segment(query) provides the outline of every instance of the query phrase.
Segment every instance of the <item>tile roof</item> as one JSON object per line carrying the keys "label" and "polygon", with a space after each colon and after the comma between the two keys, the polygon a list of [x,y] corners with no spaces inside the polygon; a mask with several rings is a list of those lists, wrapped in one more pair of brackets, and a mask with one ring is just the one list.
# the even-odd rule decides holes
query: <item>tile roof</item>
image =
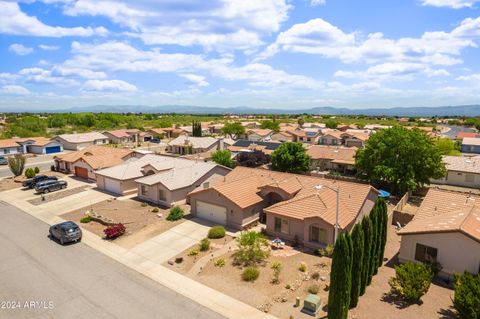
{"label": "tile roof", "polygon": [[422,233],[460,232],[480,242],[480,196],[472,195],[468,193],[437,189],[430,189],[424,199],[413,220],[397,233],[404,235]]}
{"label": "tile roof", "polygon": [[20,146],[17,142],[16,140],[12,139],[4,139],[0,140],[0,148],[15,148]]}
{"label": "tile roof", "polygon": [[317,131],[313,131],[298,129],[296,130],[292,130],[286,131],[289,133],[298,137],[316,137],[320,135],[321,134],[320,131],[316,130]]}
{"label": "tile roof", "polygon": [[355,132],[349,131],[351,132],[346,132],[343,134],[342,134],[343,136],[347,135],[351,138],[360,139],[358,140],[364,141],[368,140],[370,136],[368,133],[362,132]]}
{"label": "tile roof", "polygon": [[443,162],[446,164],[447,170],[463,172],[480,174],[480,156],[471,157],[455,156],[443,156]]}
{"label": "tile roof", "polygon": [[112,131],[108,131],[104,133],[106,134],[109,134],[115,137],[120,138],[126,138],[130,137],[126,130],[116,130]]}
{"label": "tile roof", "polygon": [[81,158],[103,156],[105,155],[113,158],[116,157],[124,157],[129,154],[133,152],[132,150],[121,148],[115,148],[107,146],[91,145],[85,148],[85,149],[56,156],[57,161],[58,160],[72,163],[77,161]]}
{"label": "tile roof", "polygon": [[329,135],[336,138],[337,139],[342,139],[342,134],[343,136],[344,132],[337,130],[322,130],[323,136],[329,136]]}
{"label": "tile roof", "polygon": [[471,145],[480,146],[480,138],[467,138],[469,137],[462,139],[462,145]]}
{"label": "tile roof", "polygon": [[228,149],[232,152],[239,152],[247,150],[260,150],[266,154],[270,154],[275,150],[282,144],[278,142],[267,142],[257,141],[241,140],[237,140],[234,144],[228,147]]}
{"label": "tile roof", "polygon": [[192,137],[184,135],[181,135],[176,138],[168,143],[168,145],[173,146],[185,146],[187,141],[194,148],[209,148],[214,144],[218,142],[218,139],[211,137]]}
{"label": "tile roof", "polygon": [[457,139],[461,140],[465,138],[478,138],[480,137],[480,133],[476,132],[466,132],[462,131],[458,133],[456,137]]}
{"label": "tile roof", "polygon": [[110,167],[123,163],[124,161],[123,157],[126,156],[118,153],[109,153],[111,154],[84,156],[83,156],[78,160],[82,160],[85,162],[94,170],[96,170]]}
{"label": "tile roof", "polygon": [[87,132],[89,133],[71,134],[64,134],[57,136],[60,138],[68,142],[73,143],[82,143],[91,142],[95,140],[104,139],[108,139],[108,137],[101,133],[97,132]]}
{"label": "tile roof", "polygon": [[256,134],[260,136],[265,137],[274,133],[274,131],[269,129],[250,129],[247,131],[247,135],[252,134]]}
{"label": "tile roof", "polygon": [[307,153],[312,159],[317,160],[321,159],[332,160],[338,160],[347,162],[353,164],[356,162],[354,157],[358,148],[352,147],[346,147],[330,146],[318,145],[314,145],[308,148]]}

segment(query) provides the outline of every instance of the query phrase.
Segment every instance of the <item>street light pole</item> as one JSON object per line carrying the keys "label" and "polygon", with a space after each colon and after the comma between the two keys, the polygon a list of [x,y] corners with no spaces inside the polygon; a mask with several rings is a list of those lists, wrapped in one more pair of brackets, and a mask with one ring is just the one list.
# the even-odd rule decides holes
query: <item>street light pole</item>
{"label": "street light pole", "polygon": [[336,194],[336,212],[334,230],[334,243],[335,245],[338,236],[339,224],[339,199],[340,189],[338,185],[336,189],[335,188],[325,185],[318,185],[314,187],[318,192],[322,187],[325,187],[335,192]]}

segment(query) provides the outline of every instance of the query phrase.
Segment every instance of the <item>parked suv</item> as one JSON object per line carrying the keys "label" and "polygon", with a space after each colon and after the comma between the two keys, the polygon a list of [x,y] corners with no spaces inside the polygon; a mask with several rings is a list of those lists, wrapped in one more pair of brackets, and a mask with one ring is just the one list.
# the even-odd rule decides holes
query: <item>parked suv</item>
{"label": "parked suv", "polygon": [[66,181],[58,180],[46,180],[48,181],[43,181],[36,184],[35,189],[38,193],[44,193],[44,194],[61,189],[63,189],[67,187],[67,183]]}
{"label": "parked suv", "polygon": [[0,165],[6,165],[8,164],[8,160],[3,156],[0,156]]}
{"label": "parked suv", "polygon": [[23,187],[27,187],[31,189],[35,188],[36,184],[43,181],[52,180],[57,180],[57,177],[54,176],[38,175],[31,179],[24,181],[22,184]]}
{"label": "parked suv", "polygon": [[58,240],[62,245],[69,242],[76,242],[81,241],[82,236],[82,232],[80,228],[77,224],[72,221],[68,221],[53,225],[49,228],[49,232],[50,238]]}

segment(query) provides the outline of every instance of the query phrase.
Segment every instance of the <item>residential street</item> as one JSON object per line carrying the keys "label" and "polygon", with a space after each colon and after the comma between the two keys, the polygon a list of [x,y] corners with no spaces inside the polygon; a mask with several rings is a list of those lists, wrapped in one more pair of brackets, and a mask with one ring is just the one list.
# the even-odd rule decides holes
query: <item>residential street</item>
{"label": "residential street", "polygon": [[[7,204],[0,202],[0,213],[2,220],[0,224],[0,244],[2,251],[0,258],[0,300],[0,318],[221,318],[219,315],[137,273],[83,244],[61,246],[47,237],[48,225]],[[25,309],[26,300],[31,305],[31,301],[45,302],[46,309],[30,309]],[[20,302],[21,309],[9,310],[3,308],[11,306],[8,301]]]}
{"label": "residential street", "polygon": [[[52,154],[50,155],[43,155],[36,157],[27,158],[27,162],[26,163],[25,168],[38,166],[39,167],[41,171],[50,170],[51,166],[53,163],[53,157],[59,154]],[[0,166],[0,179],[2,178],[9,177],[13,176],[7,164],[2,166]]]}

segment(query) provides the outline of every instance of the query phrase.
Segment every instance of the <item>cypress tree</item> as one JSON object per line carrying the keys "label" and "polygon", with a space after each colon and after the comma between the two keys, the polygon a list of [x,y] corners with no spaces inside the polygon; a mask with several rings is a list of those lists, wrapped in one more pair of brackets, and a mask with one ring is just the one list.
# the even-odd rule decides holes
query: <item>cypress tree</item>
{"label": "cypress tree", "polygon": [[381,230],[380,248],[379,255],[379,267],[381,267],[383,262],[384,257],[384,253],[387,239],[388,223],[388,208],[386,203],[384,199],[380,197],[379,202],[380,211],[381,219],[381,226],[380,224]]}
{"label": "cypress tree", "polygon": [[362,270],[361,287],[360,291],[360,295],[363,295],[365,293],[367,285],[369,284],[369,278],[371,258],[371,253],[373,237],[373,232],[371,220],[369,216],[364,216],[361,226],[362,226],[364,241],[364,254]]}
{"label": "cypress tree", "polygon": [[328,319],[346,319],[348,315],[350,287],[351,266],[349,265],[350,259],[351,246],[344,235],[340,232],[336,241],[332,258],[332,264],[330,276],[330,284],[328,302]]}
{"label": "cypress tree", "polygon": [[373,274],[374,275],[378,274],[378,269],[381,263],[380,260],[382,259],[383,261],[383,254],[381,246],[382,246],[383,230],[383,222],[382,203],[383,199],[379,198],[378,198],[375,205],[377,207],[376,212],[376,222],[375,255]]}
{"label": "cypress tree", "polygon": [[372,236],[370,261],[369,270],[369,276],[368,278],[367,285],[370,285],[373,275],[376,274],[377,262],[378,254],[377,256],[377,251],[378,225],[377,227],[378,221],[378,209],[377,205],[375,205],[372,210],[370,214],[370,216],[372,227]]}
{"label": "cypress tree", "polygon": [[361,288],[362,278],[362,274],[364,254],[364,235],[362,225],[357,223],[354,227],[352,232],[353,252],[353,257],[351,277],[352,283],[351,281],[350,304],[350,308],[353,308],[357,306]]}
{"label": "cypress tree", "polygon": [[202,136],[201,123],[197,121],[193,121],[192,124],[192,136],[196,137],[200,137]]}

